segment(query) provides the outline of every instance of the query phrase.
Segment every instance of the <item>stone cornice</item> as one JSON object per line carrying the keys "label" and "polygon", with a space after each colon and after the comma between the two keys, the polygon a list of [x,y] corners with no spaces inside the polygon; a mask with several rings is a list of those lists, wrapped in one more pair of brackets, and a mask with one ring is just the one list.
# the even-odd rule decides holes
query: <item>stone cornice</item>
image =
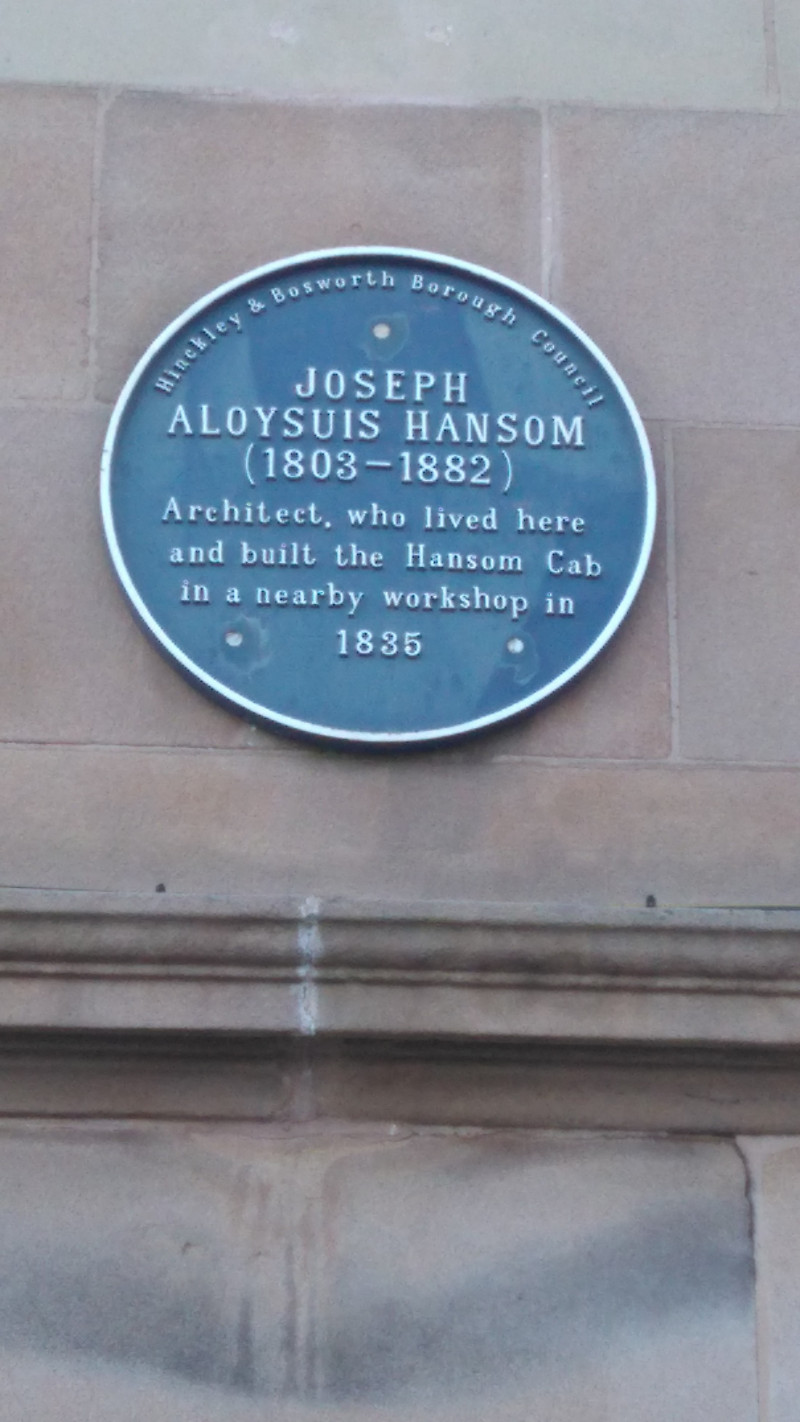
{"label": "stone cornice", "polygon": [[524,904],[450,903],[415,904],[258,899],[228,900],[16,889],[0,891],[0,1028],[255,1033],[339,1036],[451,1038],[538,1043],[635,1044],[792,1049],[800,1044],[800,909],[582,909]]}

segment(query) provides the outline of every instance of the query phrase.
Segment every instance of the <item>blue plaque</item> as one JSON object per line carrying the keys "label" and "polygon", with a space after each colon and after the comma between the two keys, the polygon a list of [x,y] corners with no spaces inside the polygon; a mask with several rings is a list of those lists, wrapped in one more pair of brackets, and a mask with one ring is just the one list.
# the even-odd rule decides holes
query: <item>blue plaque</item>
{"label": "blue plaque", "polygon": [[461,738],[524,713],[573,679],[603,648],[628,611],[644,574],[655,528],[655,484],[648,442],[631,398],[607,360],[573,322],[526,289],[489,271],[439,255],[399,249],[352,248],[311,253],[253,271],[204,297],[160,335],[132,372],[113,413],[103,454],[101,507],[112,560],[134,609],[158,645],[193,682],[238,713],[278,729],[352,747],[415,747]]}

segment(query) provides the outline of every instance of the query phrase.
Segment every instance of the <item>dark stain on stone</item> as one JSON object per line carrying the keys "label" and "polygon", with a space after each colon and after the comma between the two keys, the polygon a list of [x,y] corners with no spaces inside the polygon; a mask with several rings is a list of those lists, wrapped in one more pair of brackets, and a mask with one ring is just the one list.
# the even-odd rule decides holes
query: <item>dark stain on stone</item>
{"label": "dark stain on stone", "polygon": [[699,1328],[710,1326],[713,1313],[746,1313],[752,1302],[752,1267],[746,1237],[731,1230],[724,1211],[711,1206],[638,1218],[629,1225],[593,1233],[580,1247],[542,1258],[542,1241],[518,1243],[451,1293],[423,1292],[392,1298],[387,1276],[387,1294],[363,1291],[344,1265],[340,1298],[360,1292],[359,1307],[340,1310],[329,1326],[329,1342],[322,1369],[330,1394],[339,1401],[391,1402],[407,1394],[484,1389],[505,1391],[508,1386],[530,1384],[531,1375],[582,1364],[588,1358],[622,1345],[626,1336],[659,1331],[679,1314],[696,1314]]}
{"label": "dark stain on stone", "polygon": [[253,1329],[253,1308],[252,1299],[249,1293],[244,1293],[240,1300],[237,1332],[235,1365],[232,1381],[234,1387],[249,1394],[255,1390],[255,1367]]}
{"label": "dark stain on stone", "polygon": [[184,1286],[148,1274],[130,1258],[69,1258],[68,1252],[47,1259],[20,1250],[5,1255],[0,1273],[0,1342],[3,1347],[19,1347],[57,1353],[83,1352],[110,1362],[128,1365],[143,1364],[202,1384],[233,1384],[237,1367],[212,1285],[188,1279]]}
{"label": "dark stain on stone", "polygon": [[[399,1285],[391,1269],[367,1270],[357,1251],[328,1258],[329,1313],[315,1322],[315,1373],[330,1401],[387,1405],[444,1392],[453,1396],[535,1386],[536,1380],[624,1346],[631,1336],[654,1337],[688,1315],[698,1330],[713,1327],[715,1316],[746,1318],[752,1306],[752,1260],[743,1209],[731,1198],[677,1208],[642,1212],[621,1225],[585,1231],[577,1245],[554,1249],[537,1226],[533,1199],[529,1223],[515,1216],[495,1252],[483,1240],[479,1264],[458,1244],[421,1287]],[[231,1282],[224,1258],[181,1249],[182,1235],[162,1270],[157,1259],[137,1259],[134,1251],[103,1248],[85,1252],[69,1246],[12,1245],[0,1255],[0,1346],[60,1354],[84,1354],[125,1366],[144,1365],[191,1381],[263,1396],[302,1393],[305,1385],[294,1371],[297,1299],[289,1298],[288,1319],[267,1295],[252,1295],[253,1280],[239,1280],[241,1295],[231,1314]],[[413,1219],[392,1222],[386,1217],[399,1257],[417,1249]],[[265,1377],[263,1358],[272,1352],[276,1339],[289,1376]],[[288,1272],[293,1281],[298,1260],[288,1259]]]}

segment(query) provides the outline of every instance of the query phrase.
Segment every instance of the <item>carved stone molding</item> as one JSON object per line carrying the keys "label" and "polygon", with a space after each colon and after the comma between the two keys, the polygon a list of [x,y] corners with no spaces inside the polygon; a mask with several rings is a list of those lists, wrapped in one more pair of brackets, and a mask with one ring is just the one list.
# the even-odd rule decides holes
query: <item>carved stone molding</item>
{"label": "carved stone molding", "polygon": [[800,909],[626,909],[594,912],[552,905],[420,904],[263,899],[228,900],[7,889],[0,896],[0,1029],[261,1033],[303,1036],[484,1040],[549,1044],[791,1049],[800,1045]]}

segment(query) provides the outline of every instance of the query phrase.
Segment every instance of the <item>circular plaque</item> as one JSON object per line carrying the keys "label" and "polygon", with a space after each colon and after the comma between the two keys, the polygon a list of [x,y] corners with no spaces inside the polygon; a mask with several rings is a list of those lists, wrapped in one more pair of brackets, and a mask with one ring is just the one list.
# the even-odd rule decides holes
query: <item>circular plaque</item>
{"label": "circular plaque", "polygon": [[441,742],[482,730],[526,711],[576,677],[606,644],[630,606],[645,571],[655,526],[655,484],[647,440],[631,398],[607,360],[574,323],[529,291],[489,271],[438,255],[399,249],[354,248],[311,253],[261,268],[212,292],[176,320],[150,347],[127,382],[113,414],[103,454],[101,508],[113,563],[137,614],[163,650],[192,681],[242,715],[285,731],[358,747],[399,747]]}

